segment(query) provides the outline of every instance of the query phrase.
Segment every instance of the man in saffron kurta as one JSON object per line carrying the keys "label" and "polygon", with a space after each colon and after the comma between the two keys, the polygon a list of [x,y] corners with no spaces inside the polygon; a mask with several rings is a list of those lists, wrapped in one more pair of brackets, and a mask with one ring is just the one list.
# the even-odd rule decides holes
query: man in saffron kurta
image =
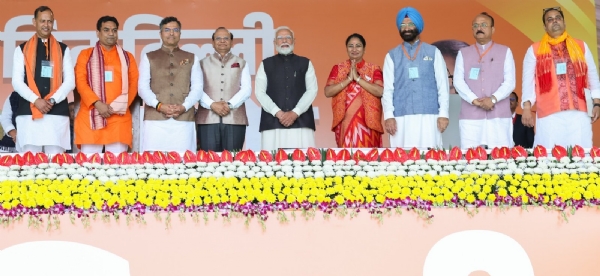
{"label": "man in saffron kurta", "polygon": [[[595,122],[600,116],[600,84],[596,67],[592,53],[585,42],[571,37],[566,31],[563,13],[559,7],[554,7],[543,10],[543,20],[546,33],[540,42],[534,43],[527,51],[523,65],[523,86],[522,104],[523,110],[522,119],[523,125],[531,127],[535,124],[531,109],[534,104],[537,108],[536,132],[533,146],[540,145],[551,149],[554,145],[569,146],[579,145],[585,148],[592,148],[592,130],[591,123]],[[593,102],[592,119],[588,115],[588,100],[585,96],[584,88],[590,89]]]}
{"label": "man in saffron kurta", "polygon": [[77,90],[81,97],[81,105],[75,120],[75,142],[84,154],[101,153],[104,146],[106,152],[111,152],[116,154],[127,151],[132,144],[132,117],[129,108],[137,94],[138,78],[138,72],[134,57],[131,53],[125,51],[117,44],[119,23],[115,17],[105,16],[97,21],[97,33],[99,40],[95,47],[83,50],[79,55],[75,69]]}
{"label": "man in saffron kurta", "polygon": [[461,148],[466,149],[484,145],[490,148],[499,147],[513,147],[511,115],[509,96],[515,86],[515,65],[511,50],[505,46],[492,41],[492,35],[495,30],[493,17],[484,12],[476,16],[473,21],[472,30],[476,41],[474,45],[460,49],[456,59],[454,74],[454,86],[462,99],[459,124],[460,130]]}

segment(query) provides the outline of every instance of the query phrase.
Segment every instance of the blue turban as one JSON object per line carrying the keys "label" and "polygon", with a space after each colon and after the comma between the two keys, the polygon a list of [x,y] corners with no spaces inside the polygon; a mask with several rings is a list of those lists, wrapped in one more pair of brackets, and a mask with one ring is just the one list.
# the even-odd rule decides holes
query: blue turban
{"label": "blue turban", "polygon": [[411,7],[406,7],[402,9],[401,9],[398,14],[396,20],[396,22],[398,30],[402,29],[401,28],[401,24],[405,17],[407,17],[415,24],[419,34],[422,33],[424,27],[424,23],[423,19],[421,15],[415,8]]}

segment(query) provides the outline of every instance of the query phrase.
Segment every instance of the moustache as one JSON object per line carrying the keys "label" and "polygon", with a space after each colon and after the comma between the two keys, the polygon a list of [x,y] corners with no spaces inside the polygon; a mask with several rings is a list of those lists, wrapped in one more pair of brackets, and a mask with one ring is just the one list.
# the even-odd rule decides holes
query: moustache
{"label": "moustache", "polygon": [[480,30],[479,30],[475,33],[477,34],[481,34],[479,33],[484,34],[484,32]]}

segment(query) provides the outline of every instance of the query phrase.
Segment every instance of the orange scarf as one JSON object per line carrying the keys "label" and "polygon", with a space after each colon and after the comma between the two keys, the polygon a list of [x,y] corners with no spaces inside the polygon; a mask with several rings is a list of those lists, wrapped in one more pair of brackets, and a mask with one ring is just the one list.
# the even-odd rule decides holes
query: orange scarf
{"label": "orange scarf", "polygon": [[[50,83],[50,93],[43,98],[46,100],[50,99],[62,84],[62,69],[63,65],[62,50],[60,45],[54,37],[53,35],[50,35],[46,43],[46,51],[49,56],[49,61],[53,62],[53,74]],[[35,72],[37,57],[37,51],[38,37],[35,33],[24,46],[23,52],[28,86],[37,96],[41,98],[41,95],[35,81]],[[43,114],[35,107],[33,103],[30,103],[30,107],[32,112],[32,119],[36,119],[43,118]]]}
{"label": "orange scarf", "polygon": [[583,51],[572,37],[565,31],[559,38],[552,38],[546,33],[542,39],[537,50],[536,59],[536,74],[540,88],[540,93],[542,94],[550,92],[552,85],[551,69],[554,65],[552,54],[551,46],[565,42],[568,53],[574,67],[575,73],[577,92],[578,97],[582,99],[585,98],[584,88],[588,87],[587,78],[587,65]]}

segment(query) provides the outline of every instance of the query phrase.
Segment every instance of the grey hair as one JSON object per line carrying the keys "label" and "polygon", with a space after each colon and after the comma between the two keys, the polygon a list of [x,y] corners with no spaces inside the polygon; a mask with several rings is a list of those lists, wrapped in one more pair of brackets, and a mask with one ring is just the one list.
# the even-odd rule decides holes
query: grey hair
{"label": "grey hair", "polygon": [[294,31],[289,28],[290,27],[285,26],[281,26],[275,29],[274,40],[274,42],[277,38],[277,33],[281,30],[287,30],[291,33],[292,37],[293,40],[295,38]]}

